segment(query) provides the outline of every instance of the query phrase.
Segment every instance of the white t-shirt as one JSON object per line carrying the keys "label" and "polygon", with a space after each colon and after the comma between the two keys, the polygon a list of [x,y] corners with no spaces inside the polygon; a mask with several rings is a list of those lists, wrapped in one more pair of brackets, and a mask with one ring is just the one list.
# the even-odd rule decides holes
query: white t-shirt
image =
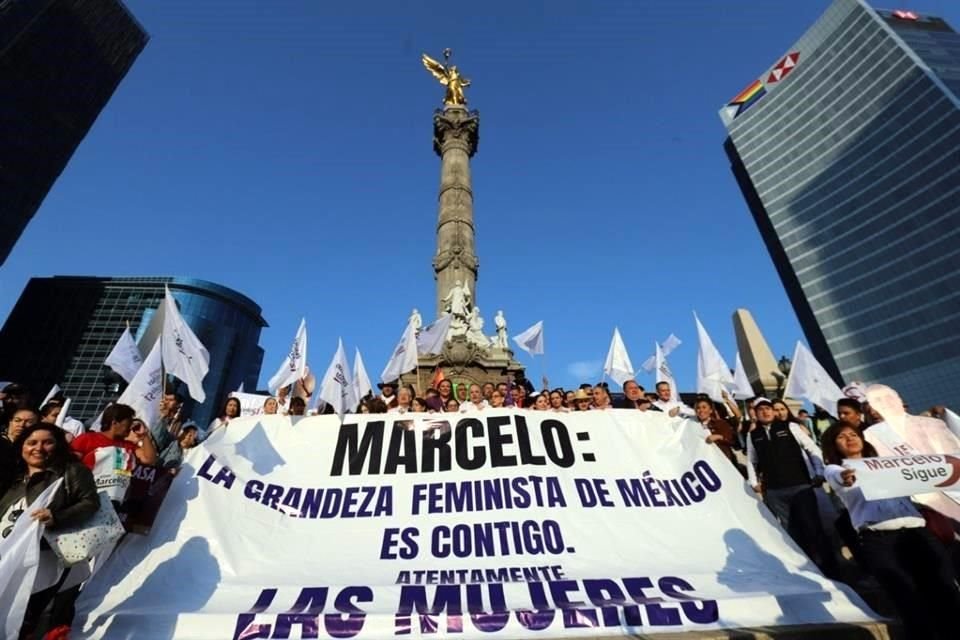
{"label": "white t-shirt", "polygon": [[480,411],[490,406],[486,400],[481,400],[480,404],[475,404],[468,400],[463,402],[460,406],[459,412],[463,413]]}

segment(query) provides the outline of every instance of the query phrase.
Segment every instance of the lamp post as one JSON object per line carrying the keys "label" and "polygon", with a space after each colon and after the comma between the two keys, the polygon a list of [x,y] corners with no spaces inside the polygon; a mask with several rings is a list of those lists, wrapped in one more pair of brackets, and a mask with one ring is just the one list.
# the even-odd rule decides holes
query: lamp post
{"label": "lamp post", "polygon": [[779,372],[772,372],[777,382],[777,398],[783,397],[782,396],[785,386],[786,379],[788,378],[792,367],[792,360],[785,355],[784,355],[778,360],[777,365]]}

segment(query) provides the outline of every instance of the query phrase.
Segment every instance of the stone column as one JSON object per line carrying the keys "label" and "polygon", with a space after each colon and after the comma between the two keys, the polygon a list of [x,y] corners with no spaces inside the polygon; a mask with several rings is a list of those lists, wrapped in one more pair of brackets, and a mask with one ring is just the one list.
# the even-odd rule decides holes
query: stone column
{"label": "stone column", "polygon": [[475,305],[477,298],[476,285],[479,262],[476,256],[473,216],[473,198],[470,169],[470,159],[477,150],[479,135],[479,113],[460,106],[448,106],[434,113],[434,150],[441,159],[441,180],[439,192],[439,210],[437,230],[437,252],[432,263],[435,273],[437,300],[437,316],[442,312],[442,300],[458,280],[468,286]]}

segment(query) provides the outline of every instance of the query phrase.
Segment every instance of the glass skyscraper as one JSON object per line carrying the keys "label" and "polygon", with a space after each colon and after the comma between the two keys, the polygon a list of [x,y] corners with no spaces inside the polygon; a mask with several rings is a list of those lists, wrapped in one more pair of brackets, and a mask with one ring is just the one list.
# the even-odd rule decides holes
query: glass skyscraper
{"label": "glass skyscraper", "polygon": [[734,173],[815,356],[838,381],[886,382],[898,390],[916,413],[938,402],[960,407],[960,127],[960,36],[941,19],[910,11],[875,10],[862,0],[836,0],[815,24],[770,67],[719,111],[729,136],[724,145]]}
{"label": "glass skyscraper", "polygon": [[15,243],[77,148],[147,42],[148,36],[119,0],[0,0],[0,168],[0,266],[4,263]]}
{"label": "glass skyscraper", "polygon": [[[54,384],[59,384],[72,402],[70,415],[83,420],[96,417],[107,402],[116,398],[124,381],[102,364],[128,323],[145,356],[156,335],[144,337],[152,329],[150,321],[165,295],[164,285],[168,286],[185,320],[210,353],[210,370],[203,382],[207,398],[202,405],[186,404],[187,414],[204,429],[217,413],[227,394],[243,384],[249,390],[256,389],[264,352],[258,345],[261,329],[267,325],[257,304],[245,296],[229,288],[201,280],[165,277],[135,277],[111,278],[57,276],[31,279],[0,332],[0,379],[27,384],[39,401]],[[181,392],[186,397],[186,386],[181,386]]]}

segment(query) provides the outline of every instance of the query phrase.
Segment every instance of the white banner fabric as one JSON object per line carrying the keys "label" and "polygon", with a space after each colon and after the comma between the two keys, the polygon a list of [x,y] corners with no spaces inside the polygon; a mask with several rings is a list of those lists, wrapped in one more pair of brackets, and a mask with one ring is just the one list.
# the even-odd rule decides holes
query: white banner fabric
{"label": "white banner fabric", "polygon": [[240,419],[190,451],[148,536],[127,536],[107,564],[82,592],[74,633],[83,638],[189,638],[193,639],[450,637],[463,638],[594,637],[757,626],[870,621],[876,618],[851,590],[826,580],[783,532],[718,449],[705,443],[699,425],[659,413],[624,410],[562,414],[503,409],[470,414],[347,415],[342,426],[335,416],[306,417],[295,424],[279,415]]}
{"label": "white banner fabric", "polygon": [[952,455],[941,455],[935,454],[895,457],[876,457],[844,460],[843,466],[855,470],[856,481],[854,486],[860,487],[865,498],[869,500],[918,495],[938,491],[945,491],[956,500],[956,492],[960,487],[960,452]]}

